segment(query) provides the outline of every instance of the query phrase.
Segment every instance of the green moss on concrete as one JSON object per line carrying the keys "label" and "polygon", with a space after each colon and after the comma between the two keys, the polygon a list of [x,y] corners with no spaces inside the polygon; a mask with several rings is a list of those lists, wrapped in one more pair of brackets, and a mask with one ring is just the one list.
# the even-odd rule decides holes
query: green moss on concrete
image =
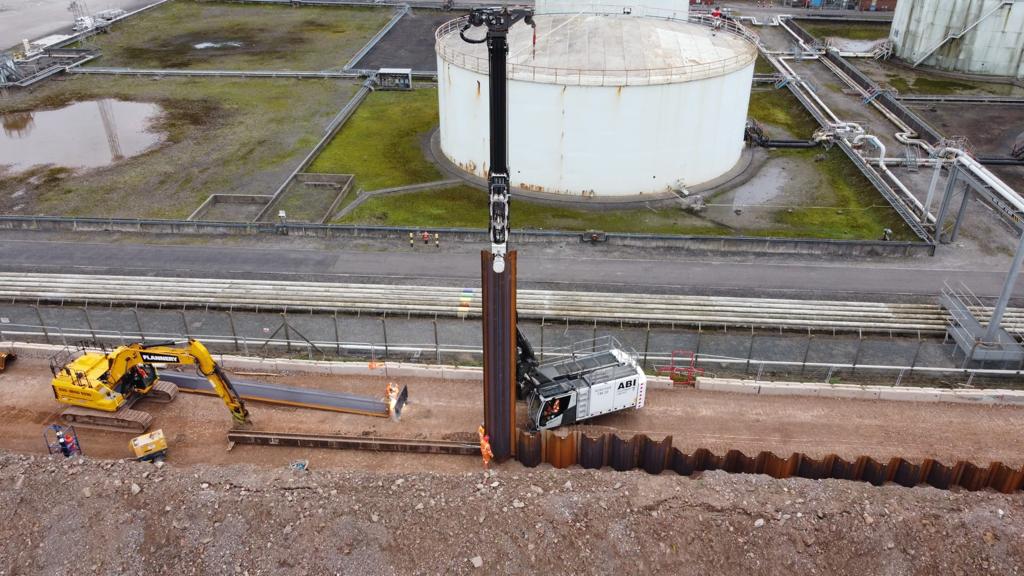
{"label": "green moss on concrete", "polygon": [[853,40],[881,40],[889,37],[890,23],[886,22],[877,24],[860,22],[855,23],[829,22],[822,22],[806,20],[797,20],[799,26],[818,39],[823,39],[829,37],[835,37]]}
{"label": "green moss on concrete", "polygon": [[809,138],[819,126],[815,120],[788,89],[784,89],[759,90],[752,92],[748,111],[748,115],[762,124],[782,128],[793,138]]}
{"label": "green moss on concrete", "polygon": [[[354,93],[353,83],[325,80],[203,79],[166,78],[162,80],[81,76],[58,82],[46,82],[31,92],[19,91],[0,101],[0,112],[34,110],[64,106],[70,102],[106,98],[159,103],[164,111],[151,128],[166,135],[161,143],[142,154],[102,168],[76,171],[73,177],[34,179],[18,202],[24,205],[19,213],[109,217],[185,218],[212,193],[271,194],[309,151],[341,104]],[[9,204],[4,198],[25,187],[18,175],[0,175],[0,210]]]}
{"label": "green moss on concrete", "polygon": [[888,79],[889,84],[902,94],[937,95],[951,95],[966,91],[971,91],[979,89],[977,85],[970,83],[950,79],[925,77],[919,76],[913,78],[908,82],[906,76],[890,75]]}
{"label": "green moss on concrete", "polygon": [[423,147],[427,133],[438,124],[437,89],[422,89],[409,92],[373,92],[363,103],[338,134],[314,161],[310,168],[312,172],[356,174],[356,187],[366,190],[373,190],[426,182],[442,179],[441,173],[424,156]]}
{"label": "green moss on concrete", "polygon": [[[579,231],[595,229],[610,232],[637,232],[669,234],[725,235],[728,230],[689,214],[676,207],[655,209],[636,209],[612,211],[585,210],[544,204],[514,197],[511,206],[511,219],[515,229],[533,229]],[[478,228],[487,228],[487,203],[484,191],[466,186],[458,186],[448,189],[382,196],[367,200],[340,222],[347,223],[404,226]]]}
{"label": "green moss on concrete", "polygon": [[[95,36],[88,41],[102,50],[103,56],[90,64],[98,66],[149,68],[237,69],[278,69],[309,70],[340,69],[390,18],[393,12],[385,8],[339,7],[293,7],[285,5],[257,5],[221,2],[203,2],[192,0],[174,0],[115,26],[111,33]],[[195,47],[204,43],[215,45],[202,48]]]}
{"label": "green moss on concrete", "polygon": [[818,191],[805,207],[776,212],[775,220],[782,226],[766,234],[771,236],[840,239],[881,239],[885,228],[893,230],[895,240],[912,240],[916,238],[899,216],[874,187],[840,149],[834,147],[831,151],[809,150],[778,152],[795,156],[804,156],[809,161],[815,162],[816,169],[826,178],[827,188]]}

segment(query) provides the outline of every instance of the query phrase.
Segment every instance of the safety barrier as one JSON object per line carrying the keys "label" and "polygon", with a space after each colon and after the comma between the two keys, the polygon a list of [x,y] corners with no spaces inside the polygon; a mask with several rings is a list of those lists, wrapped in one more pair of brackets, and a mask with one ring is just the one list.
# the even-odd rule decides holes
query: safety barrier
{"label": "safety barrier", "polygon": [[671,435],[657,440],[641,433],[625,439],[613,433],[593,435],[577,431],[558,433],[552,431],[530,432],[518,430],[517,458],[524,466],[535,467],[543,463],[562,469],[576,465],[591,469],[609,467],[618,471],[641,469],[651,474],[658,474],[668,469],[685,476],[704,471],[719,470],[731,473],[763,474],[776,478],[838,479],[867,482],[877,486],[889,483],[906,487],[925,485],[940,489],[961,488],[972,491],[991,489],[1004,493],[1012,493],[1024,489],[1024,465],[1019,470],[995,461],[982,468],[969,461],[958,461],[950,467],[934,459],[924,459],[919,464],[897,457],[881,462],[865,455],[849,461],[832,454],[817,460],[799,452],[783,458],[767,450],[751,457],[735,449],[718,456],[706,448],[687,453],[673,447]]}
{"label": "safety barrier", "polygon": [[[16,230],[137,233],[148,234],[249,235],[271,234],[335,239],[348,238],[407,239],[410,232],[422,232],[424,228],[356,225],[256,222],[227,222],[147,219],[0,215],[0,229]],[[651,248],[660,247],[700,253],[796,254],[848,257],[878,256],[885,257],[933,256],[936,248],[933,244],[924,242],[813,239],[740,236],[713,236],[606,233],[606,243],[610,245]],[[584,235],[578,232],[527,230],[511,231],[510,240],[516,243],[549,243],[553,241],[579,241]],[[487,242],[487,231],[483,229],[449,228],[429,228],[451,242]]]}

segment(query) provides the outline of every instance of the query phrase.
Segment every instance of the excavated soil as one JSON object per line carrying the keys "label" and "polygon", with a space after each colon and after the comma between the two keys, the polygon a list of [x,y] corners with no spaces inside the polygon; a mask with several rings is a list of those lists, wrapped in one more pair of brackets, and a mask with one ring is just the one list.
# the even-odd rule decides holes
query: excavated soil
{"label": "excavated soil", "polygon": [[238,574],[255,575],[358,574],[522,574],[526,573],[732,575],[811,574],[848,575],[1020,574],[1024,565],[1024,498],[990,493],[958,493],[925,488],[873,487],[855,482],[791,480],[710,472],[694,478],[629,472],[535,469],[505,466],[487,479],[479,472],[440,472],[428,468],[396,473],[335,469],[298,472],[282,467],[184,465],[17,455],[0,451],[0,575]]}
{"label": "excavated soil", "polygon": [[[228,452],[225,437],[231,418],[215,398],[184,394],[168,406],[141,403],[170,438],[168,461],[159,465],[128,461],[128,434],[79,430],[86,458],[46,456],[40,431],[57,415],[44,362],[21,358],[0,379],[0,576],[94,574],[431,574],[448,573],[713,574],[727,576],[757,574],[1022,574],[1024,565],[1024,495],[882,486],[846,481],[773,480],[765,476],[709,472],[688,477],[612,471],[528,469],[509,461],[485,476],[476,457],[385,454],[294,448],[238,446]],[[1024,409],[996,407],[746,396],[654,389],[644,410],[617,414],[591,423],[587,428],[672,434],[677,447],[822,454],[923,457],[1021,463]],[[402,422],[249,403],[257,429],[440,438],[470,435],[480,417],[480,384],[466,381],[408,380],[411,402]],[[376,395],[383,392],[384,379],[295,374],[236,377]],[[310,469],[300,473],[288,465],[306,459]]]}

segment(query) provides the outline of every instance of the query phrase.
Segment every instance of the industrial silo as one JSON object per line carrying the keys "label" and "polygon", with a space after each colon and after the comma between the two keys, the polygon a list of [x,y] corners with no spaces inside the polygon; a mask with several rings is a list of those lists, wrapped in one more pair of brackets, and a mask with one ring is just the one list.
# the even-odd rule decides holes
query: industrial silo
{"label": "industrial silo", "polygon": [[1024,2],[1017,0],[900,0],[896,9],[890,35],[896,56],[915,66],[922,65],[955,72],[1024,78]]}
{"label": "industrial silo", "polygon": [[[509,154],[512,185],[520,190],[582,196],[624,196],[661,193],[710,181],[730,171],[740,159],[756,51],[755,38],[733,23],[707,17],[687,18],[686,4],[675,2],[672,7],[627,5],[611,9],[544,1],[537,5],[536,28],[516,25],[509,36]],[[464,21],[455,19],[437,31],[441,150],[453,163],[478,176],[486,177],[488,152],[488,98],[486,45],[465,43],[458,35]]]}

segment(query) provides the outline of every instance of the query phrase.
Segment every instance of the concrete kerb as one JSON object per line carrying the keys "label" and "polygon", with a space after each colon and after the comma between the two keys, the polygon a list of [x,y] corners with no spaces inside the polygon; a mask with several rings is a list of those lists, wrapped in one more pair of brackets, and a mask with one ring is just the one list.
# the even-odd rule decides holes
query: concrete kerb
{"label": "concrete kerb", "polygon": [[396,12],[390,20],[346,63],[343,69],[347,71],[353,68],[355,64],[368,54],[398,22],[403,17],[410,12],[410,6],[406,4],[400,4],[397,9]]}
{"label": "concrete kerb", "polygon": [[372,85],[375,80],[371,77],[366,80],[349,101],[329,123],[323,137],[310,151],[274,193],[269,203],[258,213],[252,222],[258,222],[264,218],[280,200],[282,195],[298,174],[302,173],[313,161],[344,125],[373,89]]}
{"label": "concrete kerb", "polygon": [[[768,382],[749,380],[698,377],[695,389],[706,391],[778,396],[812,396],[830,398],[921,402],[943,402],[992,405],[1001,404],[1024,406],[1024,391],[1000,389],[981,389],[959,390],[802,382]],[[438,378],[444,380],[482,381],[482,368],[444,365],[434,366],[388,362],[372,367],[367,362],[340,362],[248,357],[216,354],[219,363],[228,370],[276,373],[306,373],[345,376],[361,376],[405,378]],[[24,358],[47,359],[57,352],[65,350],[66,346],[15,342],[1,342],[0,350],[15,353]],[[674,387],[670,379],[665,377],[648,376],[648,387],[668,390]]]}
{"label": "concrete kerb", "polygon": [[443,180],[376,190],[372,191],[362,191],[358,192],[357,197],[339,213],[336,215],[335,219],[340,219],[348,215],[365,202],[370,199],[375,197],[412,192],[441,189],[459,185],[462,180],[451,179]]}
{"label": "concrete kerb", "polygon": [[799,382],[772,382],[748,380],[698,377],[696,386],[698,390],[772,396],[811,396],[827,398],[921,402],[948,402],[955,403],[1024,405],[1024,391],[997,389],[981,389],[963,390],[932,388],[900,387]]}
{"label": "concrete kerb", "polygon": [[225,194],[213,193],[185,220],[191,221],[200,220],[217,204],[251,204],[264,205],[271,201],[272,196],[268,195],[253,195]]}

